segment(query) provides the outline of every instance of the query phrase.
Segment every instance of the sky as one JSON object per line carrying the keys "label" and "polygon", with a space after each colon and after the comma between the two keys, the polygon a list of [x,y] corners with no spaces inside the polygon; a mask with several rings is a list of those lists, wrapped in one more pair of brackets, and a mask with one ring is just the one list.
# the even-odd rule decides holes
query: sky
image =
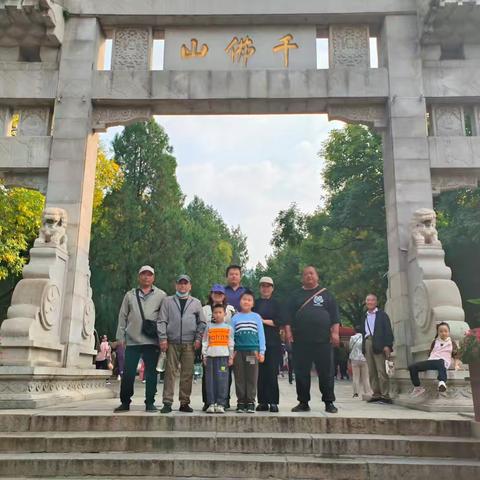
{"label": "sky", "polygon": [[[177,176],[181,188],[189,202],[196,195],[215,208],[230,227],[239,225],[248,239],[249,267],[253,267],[259,262],[265,263],[265,259],[272,251],[270,243],[274,219],[280,210],[288,208],[294,201],[303,212],[313,212],[322,202],[322,183],[321,172],[325,161],[318,155],[332,128],[342,128],[342,122],[329,122],[326,115],[245,115],[241,116],[156,116],[156,120],[164,127],[170,139],[178,165]],[[328,68],[328,44],[319,40],[317,52],[317,68]],[[162,69],[163,42],[159,42],[154,49],[153,69]],[[122,127],[109,129],[102,137],[102,143],[108,147],[115,133],[120,132]],[[111,47],[107,44],[106,69],[110,68]],[[376,66],[376,47],[372,42],[372,66]]]}

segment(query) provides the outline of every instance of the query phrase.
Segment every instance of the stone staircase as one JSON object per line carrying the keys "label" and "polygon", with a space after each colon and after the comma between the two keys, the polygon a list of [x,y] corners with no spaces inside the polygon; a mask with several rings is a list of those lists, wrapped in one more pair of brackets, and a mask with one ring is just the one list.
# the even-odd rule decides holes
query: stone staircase
{"label": "stone staircase", "polygon": [[174,478],[322,479],[335,480],[400,479],[417,480],[435,476],[435,480],[473,480],[480,477],[480,440],[472,437],[470,420],[455,420],[364,418],[256,414],[250,415],[227,414],[223,416],[202,414],[165,416],[135,412],[116,416],[109,414],[57,414],[53,413],[0,415],[0,478],[119,478],[123,479]]}

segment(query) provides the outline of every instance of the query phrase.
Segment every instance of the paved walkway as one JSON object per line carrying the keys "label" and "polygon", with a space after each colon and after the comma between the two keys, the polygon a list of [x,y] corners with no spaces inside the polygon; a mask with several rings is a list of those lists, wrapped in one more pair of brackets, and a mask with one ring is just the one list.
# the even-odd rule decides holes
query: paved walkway
{"label": "paved walkway", "polygon": [[[335,387],[337,399],[336,404],[339,410],[337,416],[348,418],[353,417],[362,418],[425,419],[464,420],[467,417],[454,413],[442,413],[418,411],[394,405],[375,404],[369,404],[358,398],[352,398],[352,383],[348,381],[337,381]],[[0,415],[28,413],[45,414],[66,414],[113,415],[113,409],[120,403],[116,394],[116,398],[82,401],[34,410],[0,410]],[[312,411],[307,413],[291,413],[291,408],[297,404],[296,397],[295,384],[289,385],[287,378],[280,378],[280,414],[275,414],[258,412],[254,415],[273,415],[330,416],[325,413],[316,378],[312,378],[312,400],[310,404]],[[135,394],[131,407],[131,411],[122,415],[137,415],[145,412],[143,403],[144,385],[138,380],[135,385]],[[201,380],[193,386],[192,400],[191,404],[195,411],[194,415],[205,415],[201,410],[202,405],[201,392]],[[160,383],[157,394],[157,406],[161,406],[162,385]],[[178,401],[173,404],[174,411],[171,415],[187,415],[176,411],[178,407]],[[111,388],[118,392],[119,382],[113,379]],[[234,388],[232,384],[232,406],[236,406],[236,400],[234,394]],[[233,408],[227,415],[237,415]],[[178,396],[178,385],[175,392]]]}

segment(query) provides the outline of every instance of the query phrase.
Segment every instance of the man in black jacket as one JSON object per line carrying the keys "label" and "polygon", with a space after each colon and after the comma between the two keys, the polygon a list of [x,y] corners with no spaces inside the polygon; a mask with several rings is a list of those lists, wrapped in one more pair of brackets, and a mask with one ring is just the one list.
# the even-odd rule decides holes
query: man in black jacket
{"label": "man in black jacket", "polygon": [[309,411],[311,376],[311,369],[313,363],[317,371],[320,389],[326,412],[331,413],[337,413],[337,409],[334,404],[335,399],[334,390],[333,355],[332,346],[339,346],[339,312],[335,298],[327,289],[320,286],[317,270],[312,266],[308,266],[302,272],[302,288],[292,294],[289,304],[290,325],[286,326],[287,341],[293,341],[293,353],[298,405],[291,410],[295,412],[302,412]]}
{"label": "man in black jacket", "polygon": [[373,391],[373,395],[369,402],[375,402],[392,403],[389,392],[389,379],[386,370],[385,361],[389,359],[393,348],[394,339],[391,324],[388,315],[377,307],[378,301],[376,294],[369,294],[366,298],[366,302],[367,312],[364,324],[363,333],[363,342],[362,349],[368,363],[370,385]]}

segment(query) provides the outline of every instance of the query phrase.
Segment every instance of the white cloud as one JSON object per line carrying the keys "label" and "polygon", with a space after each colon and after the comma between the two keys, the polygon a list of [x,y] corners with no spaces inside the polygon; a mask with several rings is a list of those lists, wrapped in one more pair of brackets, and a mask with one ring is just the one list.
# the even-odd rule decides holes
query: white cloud
{"label": "white cloud", "polygon": [[[286,208],[295,201],[303,211],[311,212],[320,204],[322,195],[321,182],[322,160],[317,154],[332,128],[340,126],[339,122],[329,123],[325,115],[274,115],[268,116],[250,115],[246,116],[176,116],[156,117],[160,124],[164,126],[170,138],[178,164],[177,173],[180,185],[188,200],[197,195],[216,208],[229,225],[240,225],[243,232],[247,234],[251,266],[263,260],[271,250],[269,245],[273,221],[279,210]],[[104,139],[108,142],[113,136],[109,130]]]}

